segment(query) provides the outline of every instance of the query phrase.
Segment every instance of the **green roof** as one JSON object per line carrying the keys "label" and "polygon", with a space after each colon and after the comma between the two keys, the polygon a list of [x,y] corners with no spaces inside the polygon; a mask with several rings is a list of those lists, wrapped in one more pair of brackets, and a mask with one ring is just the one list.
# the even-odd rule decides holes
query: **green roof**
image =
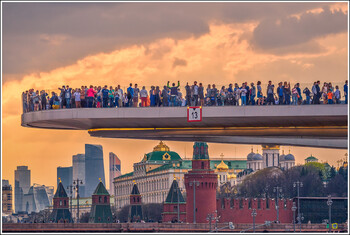
{"label": "green roof", "polygon": [[177,161],[182,160],[178,153],[171,151],[155,151],[153,152],[147,153],[142,161]]}
{"label": "green roof", "polygon": [[[247,160],[223,160],[223,161],[229,168],[230,169],[246,169]],[[215,164],[219,165],[221,162],[221,160],[212,160],[211,159],[210,164],[211,169],[216,169]]]}
{"label": "green roof", "polygon": [[57,189],[55,194],[54,197],[55,198],[59,198],[68,197],[63,185],[62,182],[60,182]]}
{"label": "green roof", "polygon": [[109,194],[102,182],[99,182],[99,183],[93,194],[94,195],[109,195]]}
{"label": "green roof", "polygon": [[193,159],[209,159],[208,148],[208,146],[206,142],[195,142],[193,146]]}
{"label": "green roof", "polygon": [[124,174],[117,177],[116,178],[118,179],[128,177],[133,175],[133,172],[129,172],[129,173]]}
{"label": "green roof", "polygon": [[318,159],[311,155],[311,156],[305,159],[306,160],[318,160]]}
{"label": "green roof", "polygon": [[185,203],[185,201],[182,195],[180,190],[179,189],[178,184],[176,180],[173,180],[171,187],[168,193],[167,197],[165,201],[165,203]]}

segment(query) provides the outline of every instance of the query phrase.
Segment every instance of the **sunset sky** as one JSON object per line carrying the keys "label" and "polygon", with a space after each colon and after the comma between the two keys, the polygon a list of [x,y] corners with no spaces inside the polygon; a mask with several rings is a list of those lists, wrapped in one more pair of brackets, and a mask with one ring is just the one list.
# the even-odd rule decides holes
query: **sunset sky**
{"label": "sunset sky", "polygon": [[[32,183],[56,186],[56,167],[72,165],[72,155],[84,152],[84,143],[99,144],[103,145],[106,176],[108,180],[108,152],[115,152],[122,161],[122,173],[131,172],[133,163],[141,160],[144,154],[151,151],[158,141],[92,138],[84,131],[48,130],[21,127],[21,92],[31,88],[38,89],[54,90],[63,85],[78,87],[82,85],[120,85],[125,88],[130,82],[142,85],[165,85],[167,81],[180,81],[183,85],[187,82],[199,81],[206,85],[214,82],[219,85],[247,81],[256,83],[259,79],[264,83],[271,79],[274,83],[281,81],[299,82],[309,86],[314,80],[328,81],[342,86],[348,77],[348,4],[344,2],[255,3],[251,2],[230,3],[15,3],[2,3],[2,178],[14,183],[14,171],[18,165],[28,165],[32,176]],[[297,163],[302,163],[311,154],[336,166],[336,160],[344,157],[345,150],[291,147],[291,152],[295,155]],[[222,153],[227,157],[246,157],[252,146],[227,144],[209,144],[210,157],[218,157]],[[192,143],[166,141],[167,145],[182,156],[192,157]],[[261,146],[254,146],[254,152],[258,147],[261,154]],[[290,147],[282,147],[288,151]]]}

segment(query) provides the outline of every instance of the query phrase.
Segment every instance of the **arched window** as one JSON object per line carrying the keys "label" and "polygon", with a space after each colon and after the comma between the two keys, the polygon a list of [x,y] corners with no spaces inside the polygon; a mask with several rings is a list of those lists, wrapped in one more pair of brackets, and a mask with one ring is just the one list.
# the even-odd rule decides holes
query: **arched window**
{"label": "arched window", "polygon": [[104,196],[104,203],[107,203],[107,196]]}
{"label": "arched window", "polygon": [[258,209],[261,209],[261,199],[259,197],[258,202],[258,206],[257,204]]}
{"label": "arched window", "polygon": [[66,200],[64,200],[64,206],[66,206]]}
{"label": "arched window", "polygon": [[102,201],[102,197],[100,195],[98,200],[100,204]]}
{"label": "arched window", "polygon": [[59,205],[62,206],[62,200],[60,200]]}
{"label": "arched window", "polygon": [[231,198],[230,203],[230,208],[233,209],[234,207],[234,200],[235,199]]}
{"label": "arched window", "polygon": [[241,197],[239,203],[239,208],[242,209],[243,209],[243,199]]}
{"label": "arched window", "polygon": [[266,208],[269,209],[269,200],[270,199],[266,198]]}

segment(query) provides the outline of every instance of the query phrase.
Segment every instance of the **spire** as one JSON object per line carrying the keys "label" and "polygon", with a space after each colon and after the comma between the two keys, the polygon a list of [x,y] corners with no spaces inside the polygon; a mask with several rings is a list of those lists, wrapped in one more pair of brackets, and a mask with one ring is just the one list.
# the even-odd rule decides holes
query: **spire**
{"label": "spire", "polygon": [[251,146],[251,151],[253,154],[253,146]]}
{"label": "spire", "polygon": [[137,185],[134,181],[134,185],[132,190],[131,195],[140,195],[140,193],[138,189]]}
{"label": "spire", "polygon": [[61,181],[60,180],[58,187],[54,196],[54,198],[59,198],[68,197],[65,190],[63,185]]}
{"label": "spire", "polygon": [[101,179],[93,194],[94,195],[109,195],[109,194],[105,187],[101,181]]}
{"label": "spire", "polygon": [[165,203],[185,203],[185,201],[179,188],[178,183],[175,179],[174,179],[172,183],[171,187],[166,198]]}

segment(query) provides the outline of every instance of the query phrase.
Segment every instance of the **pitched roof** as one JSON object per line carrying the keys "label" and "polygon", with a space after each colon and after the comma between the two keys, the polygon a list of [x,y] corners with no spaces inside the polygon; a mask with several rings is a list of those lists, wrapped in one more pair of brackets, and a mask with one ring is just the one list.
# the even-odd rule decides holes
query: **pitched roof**
{"label": "pitched roof", "polygon": [[57,198],[68,197],[63,185],[62,182],[60,182],[57,189],[55,194],[54,197],[55,198]]}
{"label": "pitched roof", "polygon": [[137,184],[135,183],[132,190],[131,195],[140,195],[140,193],[138,189]]}
{"label": "pitched roof", "polygon": [[109,194],[102,182],[99,182],[99,183],[93,194],[94,195],[109,195]]}
{"label": "pitched roof", "polygon": [[173,151],[156,151],[152,152],[145,154],[143,160],[141,161],[177,161],[182,160],[178,153],[177,153]]}
{"label": "pitched roof", "polygon": [[185,201],[182,195],[177,182],[176,180],[173,180],[171,187],[168,193],[167,197],[165,201],[165,203],[185,203]]}

